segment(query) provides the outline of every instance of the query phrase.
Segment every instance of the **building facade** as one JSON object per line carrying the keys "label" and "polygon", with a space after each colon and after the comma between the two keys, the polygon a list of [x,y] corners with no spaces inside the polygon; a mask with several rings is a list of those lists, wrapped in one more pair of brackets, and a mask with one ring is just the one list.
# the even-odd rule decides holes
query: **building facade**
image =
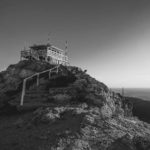
{"label": "building facade", "polygon": [[51,64],[58,64],[67,65],[69,64],[68,59],[67,53],[66,51],[49,44],[45,44],[47,45],[35,45],[31,46],[28,50],[25,50],[21,51],[21,60],[24,59],[33,59],[43,61],[49,62]]}

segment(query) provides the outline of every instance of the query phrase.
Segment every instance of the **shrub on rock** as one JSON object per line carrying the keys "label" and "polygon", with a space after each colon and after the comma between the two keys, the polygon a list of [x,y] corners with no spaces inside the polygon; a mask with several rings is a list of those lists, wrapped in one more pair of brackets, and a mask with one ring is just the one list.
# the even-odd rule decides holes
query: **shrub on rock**
{"label": "shrub on rock", "polygon": [[60,103],[66,103],[70,102],[71,98],[72,97],[66,94],[58,94],[54,96],[52,96],[53,102]]}

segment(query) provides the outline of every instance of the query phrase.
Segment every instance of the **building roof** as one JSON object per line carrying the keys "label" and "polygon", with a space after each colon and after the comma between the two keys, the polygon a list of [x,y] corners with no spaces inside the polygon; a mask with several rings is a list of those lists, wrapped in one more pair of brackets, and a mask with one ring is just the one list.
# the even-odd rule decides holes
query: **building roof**
{"label": "building roof", "polygon": [[49,47],[50,47],[55,50],[58,51],[64,52],[62,51],[65,51],[61,49],[54,46],[50,44],[42,44],[38,45],[34,44],[36,45],[30,46],[31,49],[38,50],[44,50],[48,48]]}
{"label": "building roof", "polygon": [[34,44],[36,45],[30,46],[31,49],[38,50],[43,50],[48,49],[46,48],[52,46],[49,44],[42,44],[38,45]]}

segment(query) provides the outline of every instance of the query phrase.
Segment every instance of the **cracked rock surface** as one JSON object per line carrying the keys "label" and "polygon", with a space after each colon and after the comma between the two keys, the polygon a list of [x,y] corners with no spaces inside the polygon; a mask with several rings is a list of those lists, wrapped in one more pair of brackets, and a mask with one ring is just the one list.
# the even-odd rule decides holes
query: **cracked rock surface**
{"label": "cracked rock surface", "polygon": [[[42,71],[52,67],[47,64],[39,62],[32,62],[24,61],[17,64],[9,66],[8,69],[0,74],[0,87],[1,91],[0,104],[0,149],[5,150],[61,150],[150,150],[150,124],[147,123],[140,120],[136,117],[132,115],[132,105],[130,101],[121,95],[113,92],[104,84],[93,78],[80,68],[69,66],[67,67],[61,66],[61,68],[63,75],[48,81],[45,77],[39,81],[45,84],[28,91],[29,95],[25,98],[25,102],[22,109],[15,109],[19,107],[14,106],[20,99],[20,95],[21,91],[20,86],[22,79],[36,72]],[[38,106],[34,105],[38,103]]]}

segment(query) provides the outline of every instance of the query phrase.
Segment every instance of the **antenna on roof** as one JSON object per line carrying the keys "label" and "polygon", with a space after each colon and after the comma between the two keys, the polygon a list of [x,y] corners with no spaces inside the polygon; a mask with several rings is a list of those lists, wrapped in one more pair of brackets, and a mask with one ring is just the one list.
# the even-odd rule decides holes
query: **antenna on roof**
{"label": "antenna on roof", "polygon": [[67,55],[68,51],[68,41],[66,39],[65,46],[65,55]]}
{"label": "antenna on roof", "polygon": [[27,50],[26,49],[25,45],[23,50]]}
{"label": "antenna on roof", "polygon": [[125,92],[123,87],[122,89],[122,94],[124,100],[125,98]]}
{"label": "antenna on roof", "polygon": [[48,44],[50,44],[50,33],[48,33]]}

